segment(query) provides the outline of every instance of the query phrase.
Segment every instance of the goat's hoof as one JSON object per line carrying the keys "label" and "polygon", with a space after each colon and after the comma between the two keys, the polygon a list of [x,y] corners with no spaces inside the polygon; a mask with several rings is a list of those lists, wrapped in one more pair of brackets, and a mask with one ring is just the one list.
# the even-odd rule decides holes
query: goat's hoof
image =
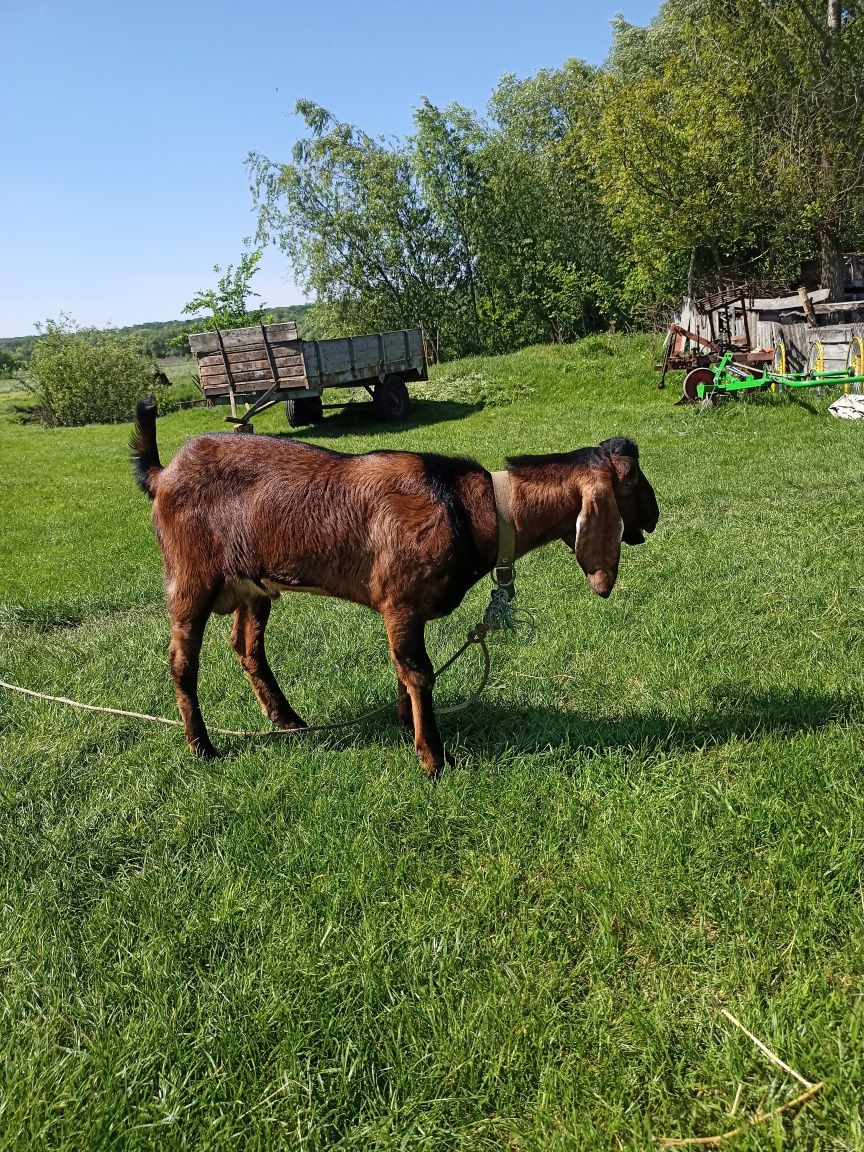
{"label": "goat's hoof", "polygon": [[282,731],[299,731],[308,727],[307,722],[297,715],[289,718],[285,717],[273,717],[272,720]]}
{"label": "goat's hoof", "polygon": [[198,741],[190,746],[190,750],[194,756],[205,761],[214,761],[219,759],[220,754],[210,742],[211,741]]}
{"label": "goat's hoof", "polygon": [[424,770],[430,783],[437,783],[443,777],[446,767],[452,764],[452,760],[445,754],[443,760],[432,765],[424,765]]}

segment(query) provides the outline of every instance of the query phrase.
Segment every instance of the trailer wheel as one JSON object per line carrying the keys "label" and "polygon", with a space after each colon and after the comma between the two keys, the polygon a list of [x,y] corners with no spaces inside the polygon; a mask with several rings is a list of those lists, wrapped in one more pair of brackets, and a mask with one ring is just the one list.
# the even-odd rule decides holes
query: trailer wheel
{"label": "trailer wheel", "polygon": [[299,427],[303,425],[320,423],[323,419],[323,408],[321,396],[314,397],[287,398],[285,408],[287,421],[291,427]]}
{"label": "trailer wheel", "polygon": [[373,411],[376,418],[382,422],[400,422],[406,418],[410,405],[410,399],[407,387],[401,376],[391,374],[375,385],[373,393]]}
{"label": "trailer wheel", "polygon": [[710,368],[694,368],[686,376],[684,381],[682,403],[695,403],[699,400],[697,389],[698,384],[709,385],[714,383],[714,375]]}

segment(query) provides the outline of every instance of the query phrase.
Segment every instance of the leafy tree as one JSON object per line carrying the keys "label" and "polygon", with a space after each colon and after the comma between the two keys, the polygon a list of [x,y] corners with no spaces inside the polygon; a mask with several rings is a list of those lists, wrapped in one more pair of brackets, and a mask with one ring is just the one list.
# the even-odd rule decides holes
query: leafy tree
{"label": "leafy tree", "polygon": [[843,285],[842,250],[860,243],[864,179],[864,13],[857,2],[842,7],[838,0],[730,0],[722,5],[704,0],[691,4],[670,0],[670,13],[701,56],[719,61],[719,80],[735,77],[739,112],[747,128],[743,143],[753,161],[772,181],[778,225],[768,239],[773,256],[782,260],[783,250],[799,248],[795,255],[818,253],[823,284],[839,296]]}
{"label": "leafy tree", "polygon": [[[308,101],[297,103],[311,134],[295,146],[291,164],[280,165],[255,154],[249,160],[259,217],[259,241],[278,241],[309,291],[317,294],[316,316],[328,333],[420,325],[438,354],[452,356],[571,336],[603,321],[589,301],[596,284],[609,288],[600,272],[609,273],[608,245],[599,241],[597,198],[574,197],[560,174],[560,145],[580,86],[589,83],[590,69],[573,67],[562,84],[551,75],[527,93],[513,80],[492,107],[498,122],[488,123],[456,104],[440,109],[425,100],[415,114],[415,132],[404,142],[375,140]],[[534,122],[544,125],[545,136],[528,129]]]}
{"label": "leafy tree", "polygon": [[558,70],[543,70],[523,81],[505,75],[493,94],[489,109],[498,130],[494,147],[499,157],[498,193],[501,225],[495,232],[508,251],[502,280],[514,310],[532,330],[534,339],[568,340],[622,319],[621,253],[587,164],[577,163],[572,144],[576,130],[585,125],[591,109],[590,96],[597,82],[598,70],[578,60],[569,60]]}
{"label": "leafy tree", "polygon": [[442,236],[447,238],[447,259],[451,294],[451,327],[468,341],[466,350],[485,348],[488,344],[482,314],[485,310],[482,303],[484,267],[482,244],[483,217],[488,208],[486,193],[489,175],[483,150],[487,140],[487,132],[470,111],[453,103],[442,111],[424,99],[415,116],[416,131],[410,142],[410,162],[431,215],[436,221]]}
{"label": "leafy tree", "polygon": [[[862,20],[857,6],[840,15],[833,0],[826,7],[812,0],[667,0],[650,28],[638,29],[619,19],[610,56],[596,92],[596,120],[590,153],[591,168],[614,228],[631,255],[627,292],[632,300],[674,299],[682,290],[726,267],[773,279],[798,278],[802,260],[815,251],[821,255],[823,282],[839,294],[842,287],[841,248],[859,242],[864,181],[864,136],[862,120]],[[573,143],[581,158],[587,150],[585,139]]]}
{"label": "leafy tree", "polygon": [[766,182],[747,152],[746,135],[734,84],[704,84],[704,61],[678,27],[670,28],[669,8],[664,9],[651,29],[637,29],[618,21],[609,67],[601,74],[592,96],[594,118],[576,127],[571,143],[578,171],[590,167],[610,222],[630,255],[624,285],[626,298],[636,307],[677,298],[685,290],[692,292],[693,283],[725,263],[752,257],[774,208]]}
{"label": "leafy tree", "polygon": [[3,338],[0,342],[0,346],[6,354],[10,354],[15,357],[22,366],[26,365],[36,340],[36,336],[30,335],[22,337]]}
{"label": "leafy tree", "polygon": [[309,101],[299,101],[297,107],[311,133],[295,145],[291,164],[278,164],[256,153],[248,161],[259,218],[259,240],[274,240],[291,260],[294,270],[307,292],[318,297],[314,318],[329,335],[352,330],[396,328],[420,325],[437,339],[447,311],[447,292],[454,287],[446,237],[424,201],[405,146],[372,138],[352,125],[337,121],[330,113]]}
{"label": "leafy tree", "polygon": [[326,334],[420,325],[440,356],[499,351],[532,342],[567,339],[664,307],[729,271],[764,280],[796,279],[804,257],[820,253],[824,282],[839,289],[843,247],[858,245],[864,220],[864,22],[858,2],[841,9],[839,0],[665,0],[654,22],[640,29],[617,17],[609,60],[600,70],[574,59],[523,80],[505,75],[492,95],[486,119],[455,103],[440,108],[425,99],[415,113],[414,131],[403,141],[375,139],[307,100],[296,105],[309,130],[286,165],[252,154],[249,163],[259,220],[259,241],[276,240],[309,293],[316,295],[315,319]]}
{"label": "leafy tree", "polygon": [[[210,315],[200,319],[198,330],[232,329],[265,323],[266,309],[262,306],[251,310],[248,304],[249,298],[259,296],[251,288],[251,280],[258,270],[262,254],[261,249],[249,249],[247,240],[237,266],[229,265],[218,279],[216,288],[199,291],[183,308],[183,313],[193,315],[206,310]],[[214,265],[213,272],[218,275],[223,271],[219,265]]]}

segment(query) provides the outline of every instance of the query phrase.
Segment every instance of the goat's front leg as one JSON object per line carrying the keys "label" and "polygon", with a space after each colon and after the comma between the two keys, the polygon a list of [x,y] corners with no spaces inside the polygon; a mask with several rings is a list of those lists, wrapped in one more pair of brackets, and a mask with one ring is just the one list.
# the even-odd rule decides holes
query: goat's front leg
{"label": "goat's front leg", "polygon": [[413,708],[407,686],[399,679],[398,684],[397,713],[399,722],[413,738],[414,730]]}
{"label": "goat's front leg", "polygon": [[203,719],[198,698],[197,689],[201,644],[209,611],[203,611],[191,616],[180,615],[172,610],[172,631],[169,649],[169,658],[178,706],[184,725],[187,743],[192,753],[205,759],[215,759],[218,754],[210,741]]}
{"label": "goat's front leg", "polygon": [[400,606],[391,606],[381,610],[388,636],[390,655],[395,667],[400,686],[399,717],[404,724],[407,720],[407,702],[403,703],[403,690],[410,701],[415,748],[428,777],[434,780],[441,774],[445,761],[445,754],[434,713],[432,690],[434,682],[434,670],[425,648],[424,629],[425,623],[410,610]]}
{"label": "goat's front leg", "polygon": [[268,663],[264,643],[264,636],[271,609],[271,601],[264,597],[257,597],[241,604],[235,612],[231,641],[245,674],[257,697],[263,712],[273,723],[286,730],[293,730],[306,727],[306,723],[293,709],[285,697]]}

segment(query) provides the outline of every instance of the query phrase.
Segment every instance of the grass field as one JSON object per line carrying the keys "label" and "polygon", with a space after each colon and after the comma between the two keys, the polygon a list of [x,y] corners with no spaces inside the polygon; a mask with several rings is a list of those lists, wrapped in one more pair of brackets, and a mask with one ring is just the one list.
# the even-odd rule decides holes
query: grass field
{"label": "grass field", "polygon": [[[206,765],[187,757],[180,731],[40,703],[0,691],[0,1149],[651,1149],[657,1137],[714,1135],[803,1091],[721,1015],[725,1007],[803,1076],[826,1086],[808,1105],[737,1137],[735,1149],[864,1149],[864,1069],[864,641],[862,635],[864,448],[861,426],[824,415],[824,403],[733,402],[716,411],[679,408],[653,385],[650,341],[622,337],[439,367],[402,430],[375,425],[365,409],[331,416],[307,438],[350,451],[395,447],[467,453],[496,468],[506,453],[567,450],[619,433],[635,437],[661,505],[661,525],[643,548],[625,549],[619,583],[608,603],[593,597],[569,552],[558,544],[519,562],[519,604],[535,614],[534,642],[493,639],[494,678],[483,700],[441,724],[456,765],[432,788],[391,716],[328,737],[217,739],[224,758]],[[146,502],[132,485],[126,455],[129,427],[47,430],[26,422],[20,396],[0,394],[0,678],[50,693],[174,717],[159,561]],[[349,717],[394,692],[379,619],[350,605],[300,596],[280,602],[269,631],[271,658],[291,700],[310,722]],[[213,727],[266,727],[228,644],[229,620],[211,622],[202,661],[203,712]],[[439,664],[483,611],[489,593],[484,581],[454,617],[430,627],[430,653]],[[170,413],[158,425],[164,460],[192,433],[221,427],[222,408]],[[435,690],[443,704],[467,695],[479,674],[474,656]],[[257,431],[287,431],[280,408],[255,421]]]}

